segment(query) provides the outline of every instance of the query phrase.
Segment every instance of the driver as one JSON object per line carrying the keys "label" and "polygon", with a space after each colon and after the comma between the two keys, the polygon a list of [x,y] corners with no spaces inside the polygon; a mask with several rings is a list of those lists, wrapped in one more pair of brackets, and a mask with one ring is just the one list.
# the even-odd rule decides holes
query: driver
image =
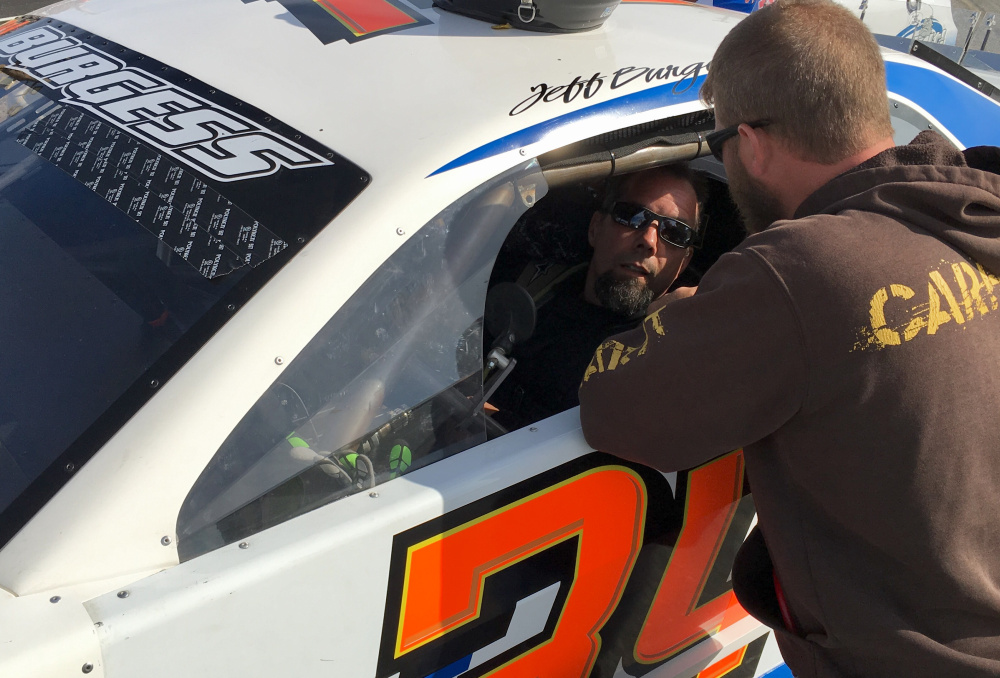
{"label": "driver", "polygon": [[[596,349],[606,337],[638,326],[651,303],[663,296],[687,265],[700,239],[699,227],[701,183],[686,164],[674,164],[609,179],[600,208],[591,215],[587,237],[593,252],[588,266],[556,286],[552,299],[539,309],[535,333],[515,350],[517,365],[489,400],[499,410],[493,418],[510,431],[578,405],[577,391],[583,374]],[[694,288],[683,288],[673,293],[682,296],[693,293]]]}

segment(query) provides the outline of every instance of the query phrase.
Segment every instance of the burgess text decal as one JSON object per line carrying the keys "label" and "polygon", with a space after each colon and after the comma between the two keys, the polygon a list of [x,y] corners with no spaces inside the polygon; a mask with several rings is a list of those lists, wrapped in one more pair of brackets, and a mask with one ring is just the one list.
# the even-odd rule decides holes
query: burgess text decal
{"label": "burgess text decal", "polygon": [[296,169],[332,165],[329,160],[235,112],[122,61],[51,26],[41,26],[15,33],[0,40],[0,57],[8,63],[8,70],[19,71],[59,92],[62,102],[83,109],[140,139],[184,164],[220,181],[229,182],[271,175],[283,168]]}

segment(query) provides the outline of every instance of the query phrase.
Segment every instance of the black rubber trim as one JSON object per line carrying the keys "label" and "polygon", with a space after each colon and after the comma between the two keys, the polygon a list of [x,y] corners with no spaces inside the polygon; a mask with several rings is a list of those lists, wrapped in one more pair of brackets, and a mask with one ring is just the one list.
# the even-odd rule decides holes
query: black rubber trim
{"label": "black rubber trim", "polygon": [[929,63],[973,88],[1000,102],[1000,93],[995,86],[983,79],[978,77],[970,71],[922,42],[914,40],[909,53]]}

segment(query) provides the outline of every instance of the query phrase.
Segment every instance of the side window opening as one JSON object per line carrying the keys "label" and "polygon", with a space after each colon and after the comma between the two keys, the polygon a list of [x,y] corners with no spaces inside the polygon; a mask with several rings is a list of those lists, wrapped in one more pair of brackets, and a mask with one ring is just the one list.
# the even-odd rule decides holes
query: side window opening
{"label": "side window opening", "polygon": [[[597,345],[609,336],[636,327],[642,316],[612,317],[581,300],[584,280],[593,254],[587,235],[591,217],[601,207],[606,176],[622,164],[623,149],[635,149],[639,140],[654,139],[636,170],[677,162],[699,152],[696,132],[712,128],[711,115],[661,122],[655,129],[643,128],[580,142],[572,152],[560,151],[540,158],[545,174],[571,173],[576,180],[561,184],[551,181],[549,193],[517,222],[502,247],[491,277],[491,293],[513,283],[522,287],[535,304],[536,331],[505,350],[514,362],[503,382],[490,396],[491,438],[531,424],[577,405],[576,390]],[[740,244],[746,233],[728,190],[722,165],[709,156],[690,162],[704,190],[700,226],[704,240],[672,287],[697,286],[702,276],[721,255]],[[503,339],[491,332],[487,313],[485,352]],[[613,160],[607,161],[595,147],[612,150]]]}
{"label": "side window opening", "polygon": [[482,317],[490,272],[496,255],[511,225],[548,190],[534,160],[479,188],[441,212],[398,249],[351,297],[242,419],[211,460],[186,497],[178,518],[178,550],[182,561],[227,544],[485,441],[487,423],[482,411],[483,388]]}

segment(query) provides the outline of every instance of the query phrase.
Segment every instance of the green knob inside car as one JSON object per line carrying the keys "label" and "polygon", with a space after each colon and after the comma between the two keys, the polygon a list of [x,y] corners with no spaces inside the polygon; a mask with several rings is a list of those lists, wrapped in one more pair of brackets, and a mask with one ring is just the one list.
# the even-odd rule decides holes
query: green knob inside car
{"label": "green knob inside car", "polygon": [[412,461],[411,449],[404,443],[398,443],[393,445],[390,451],[390,464],[391,476],[394,477],[406,472]]}

